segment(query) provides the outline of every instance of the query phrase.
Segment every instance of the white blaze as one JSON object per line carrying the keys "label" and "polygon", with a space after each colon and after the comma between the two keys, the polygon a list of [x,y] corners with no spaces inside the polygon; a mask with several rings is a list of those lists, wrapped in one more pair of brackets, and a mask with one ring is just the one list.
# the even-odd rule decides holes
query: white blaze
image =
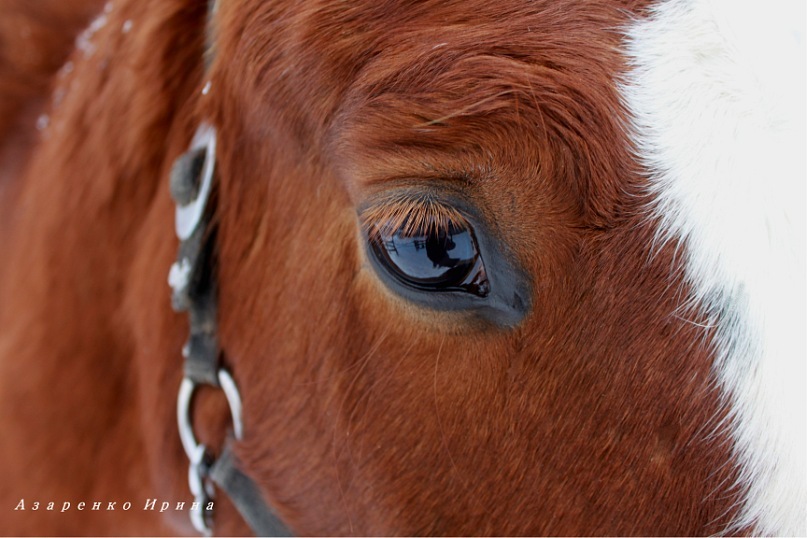
{"label": "white blaze", "polygon": [[744,497],[735,529],[750,523],[757,534],[807,535],[807,399],[805,287],[805,209],[807,173],[805,166],[805,3],[801,0],[762,3],[725,0],[674,0],[660,2],[646,20],[638,21],[628,29],[627,52],[633,67],[622,91],[631,113],[638,154],[651,174],[650,183],[665,240],[682,241],[686,252],[685,272],[696,296],[692,298],[718,324],[716,335],[718,358],[714,369],[731,411],[731,428]]}

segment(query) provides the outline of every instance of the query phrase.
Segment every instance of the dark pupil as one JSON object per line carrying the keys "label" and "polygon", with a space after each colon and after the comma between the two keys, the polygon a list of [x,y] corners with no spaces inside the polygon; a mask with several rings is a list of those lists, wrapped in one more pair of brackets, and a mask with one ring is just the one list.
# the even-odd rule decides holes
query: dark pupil
{"label": "dark pupil", "polygon": [[391,274],[404,283],[419,289],[444,291],[459,290],[486,297],[488,290],[488,284],[476,246],[476,241],[470,228],[457,226],[451,222],[447,228],[421,233],[403,233],[400,229],[394,233],[379,232],[371,243],[374,251],[380,262],[388,269]]}

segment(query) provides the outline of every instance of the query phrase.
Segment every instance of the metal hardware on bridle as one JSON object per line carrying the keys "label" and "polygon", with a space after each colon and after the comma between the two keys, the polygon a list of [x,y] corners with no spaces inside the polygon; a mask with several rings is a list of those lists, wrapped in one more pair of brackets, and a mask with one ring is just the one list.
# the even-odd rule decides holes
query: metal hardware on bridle
{"label": "metal hardware on bridle", "polygon": [[241,435],[241,411],[240,396],[229,373],[218,367],[216,288],[211,266],[213,256],[208,206],[215,170],[215,129],[203,123],[198,129],[188,151],[175,162],[171,176],[171,193],[177,203],[175,219],[175,230],[180,242],[178,258],[171,268],[168,281],[172,289],[172,302],[175,310],[188,312],[190,320],[190,338],[183,348],[184,366],[184,378],[180,386],[177,404],[177,416],[180,438],[189,461],[189,486],[199,509],[190,511],[192,523],[199,532],[207,536],[211,535],[211,511],[206,509],[216,493],[209,477],[214,460],[207,447],[197,441],[192,424],[192,404],[197,385],[204,384],[220,387],[224,378],[233,390],[226,393],[237,438]]}
{"label": "metal hardware on bridle", "polygon": [[[239,470],[232,449],[232,442],[228,442],[217,457],[196,439],[192,422],[192,411],[195,392],[199,384],[212,386],[224,391],[232,419],[234,441],[240,441],[243,436],[240,393],[231,374],[220,365],[217,332],[217,286],[214,264],[215,231],[211,225],[212,211],[211,203],[216,171],[216,129],[211,125],[203,122],[198,128],[187,151],[174,162],[170,180],[171,194],[177,204],[175,218],[175,231],[180,243],[177,260],[170,269],[168,282],[172,289],[172,305],[176,311],[189,313],[190,336],[182,351],[184,359],[184,377],[180,386],[177,403],[177,417],[180,440],[189,460],[189,487],[199,510],[190,510],[191,522],[196,530],[206,536],[212,535],[213,511],[207,508],[216,494],[214,485],[224,491],[256,534],[267,536],[291,536],[290,532],[267,506],[254,482]],[[212,60],[212,19],[218,9],[215,0],[211,0],[208,11],[205,65],[206,72]]]}

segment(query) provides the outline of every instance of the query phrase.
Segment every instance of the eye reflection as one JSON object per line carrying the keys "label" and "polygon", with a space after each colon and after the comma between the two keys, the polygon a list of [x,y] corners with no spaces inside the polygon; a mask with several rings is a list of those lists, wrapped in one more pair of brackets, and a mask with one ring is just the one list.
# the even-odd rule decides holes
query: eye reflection
{"label": "eye reflection", "polygon": [[469,224],[449,221],[442,226],[428,226],[426,230],[422,229],[407,230],[404,226],[391,230],[376,227],[370,235],[370,242],[373,252],[383,267],[394,277],[406,285],[425,291],[462,291],[484,297],[489,294],[489,284],[483,263],[478,251],[477,241]]}

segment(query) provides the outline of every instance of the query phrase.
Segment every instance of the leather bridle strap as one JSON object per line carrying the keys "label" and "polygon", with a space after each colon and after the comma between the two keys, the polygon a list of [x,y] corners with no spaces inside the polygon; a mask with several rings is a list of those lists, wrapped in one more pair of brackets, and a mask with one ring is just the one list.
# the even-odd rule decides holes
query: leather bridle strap
{"label": "leather bridle strap", "polygon": [[[232,445],[243,437],[240,394],[232,375],[221,365],[217,333],[217,283],[215,269],[215,245],[216,231],[212,223],[214,190],[216,174],[216,129],[212,126],[202,122],[193,138],[189,150],[175,161],[170,178],[171,193],[176,203],[175,231],[180,243],[178,256],[170,271],[168,281],[172,289],[172,302],[174,310],[189,313],[190,336],[182,352],[184,359],[184,377],[180,386],[177,403],[177,416],[180,439],[190,461],[189,484],[196,508],[190,511],[191,521],[198,531],[207,536],[212,535],[214,485],[223,490],[257,536],[291,536],[290,532],[264,501],[256,484],[238,468]],[[198,385],[208,385],[222,390],[227,398],[232,418],[233,434],[217,457],[196,439],[192,422],[194,396]],[[209,3],[206,37],[205,71],[209,69],[213,57],[212,20],[216,12],[216,1]]]}
{"label": "leather bridle strap", "polygon": [[226,493],[241,515],[257,536],[292,536],[290,532],[280,519],[276,516],[266,504],[254,482],[247,476],[239,470],[229,443],[213,465],[210,472],[210,476],[214,483]]}
{"label": "leather bridle strap", "polygon": [[[189,482],[195,501],[202,509],[191,512],[191,520],[197,530],[206,535],[212,534],[212,512],[213,483],[225,492],[257,536],[291,536],[290,532],[265,503],[257,487],[249,477],[239,470],[232,449],[232,443],[241,439],[243,434],[240,394],[233,378],[220,364],[217,336],[217,311],[215,267],[215,231],[211,227],[212,206],[209,202],[215,176],[216,133],[212,127],[202,123],[194,137],[190,149],[175,162],[171,176],[171,191],[177,203],[176,230],[180,243],[178,258],[171,268],[169,283],[173,289],[172,302],[176,310],[189,312],[190,337],[183,349],[184,362],[184,378],[180,387],[177,406],[177,416],[181,441],[190,461]],[[208,385],[221,389],[226,396],[232,417],[234,438],[229,441],[216,459],[206,446],[197,441],[192,424],[192,406],[195,392],[198,385]]]}

